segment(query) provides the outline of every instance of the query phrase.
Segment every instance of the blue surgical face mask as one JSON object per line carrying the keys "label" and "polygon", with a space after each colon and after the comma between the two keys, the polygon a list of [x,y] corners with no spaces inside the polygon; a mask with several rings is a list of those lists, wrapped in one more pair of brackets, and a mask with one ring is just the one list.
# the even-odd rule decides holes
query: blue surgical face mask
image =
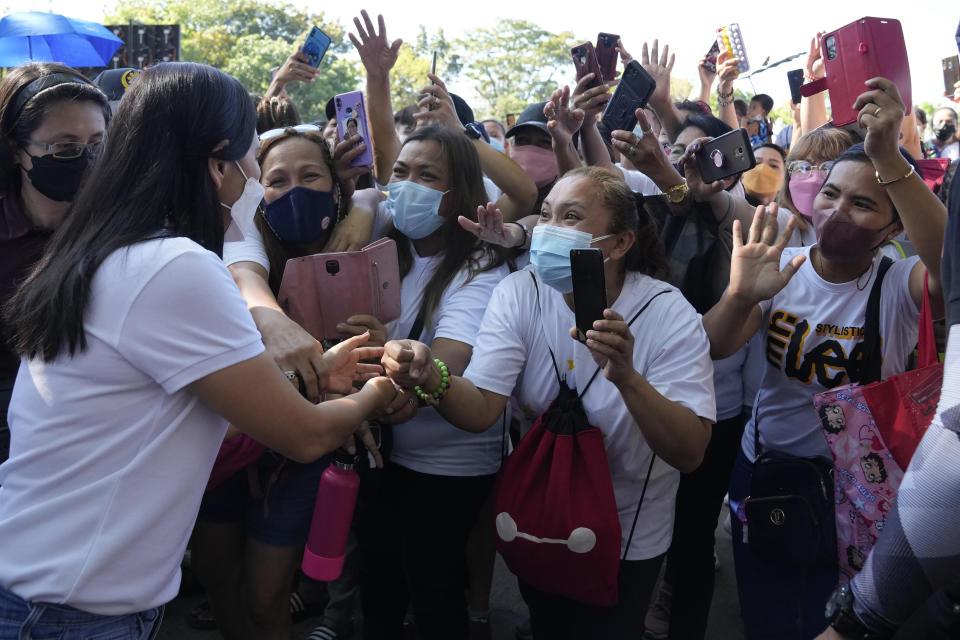
{"label": "blue surgical face mask", "polygon": [[410,239],[422,239],[436,231],[444,224],[444,219],[439,214],[439,206],[445,193],[419,184],[411,181],[397,181],[388,184],[387,206],[391,213],[394,226]]}
{"label": "blue surgical face mask", "polygon": [[498,139],[490,137],[489,145],[501,153],[505,153],[505,148],[503,144]]}
{"label": "blue surgical face mask", "polygon": [[292,188],[275,200],[265,205],[265,218],[271,230],[285,243],[296,245],[305,245],[314,243],[329,235],[336,221],[336,208],[332,191],[322,191],[299,186]]}
{"label": "blue surgical face mask", "polygon": [[609,234],[594,238],[588,233],[569,228],[539,224],[533,229],[530,250],[530,260],[539,278],[547,285],[565,294],[573,291],[572,271],[569,252],[574,249],[589,248],[591,244],[615,235]]}

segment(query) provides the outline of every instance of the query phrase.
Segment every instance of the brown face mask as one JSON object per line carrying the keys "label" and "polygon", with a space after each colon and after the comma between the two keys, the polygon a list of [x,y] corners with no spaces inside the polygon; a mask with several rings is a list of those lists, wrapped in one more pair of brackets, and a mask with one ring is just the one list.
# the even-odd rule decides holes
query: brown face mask
{"label": "brown face mask", "polygon": [[880,229],[867,229],[854,223],[847,212],[834,209],[813,209],[813,222],[819,247],[823,256],[830,260],[845,262],[854,261],[875,250],[886,240],[889,228],[898,221],[895,219]]}

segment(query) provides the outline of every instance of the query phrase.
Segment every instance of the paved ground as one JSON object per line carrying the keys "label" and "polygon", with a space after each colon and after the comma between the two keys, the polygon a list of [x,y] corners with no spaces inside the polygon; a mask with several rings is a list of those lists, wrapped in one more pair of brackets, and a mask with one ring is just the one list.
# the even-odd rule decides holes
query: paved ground
{"label": "paved ground", "polygon": [[[707,640],[741,640],[743,636],[736,591],[729,537],[721,528],[717,528],[717,550],[720,566],[716,575],[715,596],[711,612]],[[526,608],[520,596],[515,578],[498,558],[491,597],[491,619],[494,640],[513,640],[515,627],[527,616]],[[159,640],[218,640],[220,636],[216,631],[199,631],[189,628],[185,623],[187,612],[204,598],[200,595],[179,597],[168,605],[164,623],[159,635]],[[293,640],[304,640],[313,628],[316,621],[308,621],[300,624],[294,629]]]}

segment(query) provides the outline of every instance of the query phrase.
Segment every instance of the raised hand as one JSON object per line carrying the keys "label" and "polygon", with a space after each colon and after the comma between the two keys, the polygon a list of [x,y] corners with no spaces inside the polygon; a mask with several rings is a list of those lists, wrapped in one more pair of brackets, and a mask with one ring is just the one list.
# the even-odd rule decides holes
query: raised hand
{"label": "raised hand", "polygon": [[671,105],[670,88],[670,76],[675,60],[675,55],[670,54],[669,45],[664,45],[662,53],[659,49],[659,41],[655,39],[648,52],[648,43],[644,43],[641,54],[641,65],[656,80],[656,87],[649,101],[656,111],[663,109]]}
{"label": "raised hand", "polygon": [[864,150],[872,160],[890,160],[899,158],[899,138],[905,111],[904,103],[895,84],[886,78],[877,77],[867,80],[865,85],[870,89],[859,95],[854,104],[854,108],[859,110],[857,120],[861,127],[866,128],[867,132],[864,141]]}
{"label": "raised hand", "polygon": [[649,176],[656,174],[657,170],[668,164],[657,137],[653,135],[650,124],[642,108],[638,108],[635,113],[642,136],[638,137],[633,131],[614,130],[611,134],[611,143],[621,154],[629,158],[634,167]]}
{"label": "raised hand", "polygon": [[717,75],[719,79],[718,86],[718,90],[725,95],[729,93],[732,88],[733,81],[739,76],[739,70],[737,66],[740,62],[740,58],[732,57],[726,50],[722,50],[717,59]]}
{"label": "raised hand", "polygon": [[805,256],[797,255],[781,269],[780,264],[781,256],[797,223],[796,216],[791,216],[785,228],[778,238],[777,204],[758,206],[749,231],[748,243],[743,244],[740,220],[735,220],[733,224],[733,248],[731,261],[730,282],[727,295],[736,297],[750,304],[755,304],[771,298],[784,288],[805,260]]}
{"label": "raised hand", "polygon": [[321,71],[307,63],[306,58],[299,50],[288,57],[284,63],[275,71],[273,81],[282,88],[293,82],[299,81],[304,82],[313,82],[319,75]]}
{"label": "raised hand", "polygon": [[438,123],[461,131],[465,127],[459,120],[453,100],[448,91],[445,84],[438,76],[428,73],[427,76],[432,83],[421,88],[420,93],[422,97],[418,103],[418,111],[412,116],[421,124],[427,124]]}
{"label": "raised hand", "polygon": [[808,77],[817,78],[823,78],[825,75],[825,70],[821,52],[821,40],[825,32],[818,32],[811,40],[807,59],[805,65],[805,73]]}
{"label": "raised hand", "polygon": [[390,43],[387,38],[384,20],[382,15],[378,15],[379,34],[375,29],[373,24],[366,10],[362,10],[361,13],[364,23],[360,23],[360,18],[354,17],[354,22],[358,36],[350,33],[349,38],[356,48],[368,75],[375,77],[385,77],[393,67],[397,59],[402,40],[398,39]]}
{"label": "raised hand", "polygon": [[367,144],[358,133],[348,137],[336,144],[333,155],[334,165],[334,172],[339,180],[341,188],[341,198],[352,198],[358,178],[372,171],[372,165],[351,166],[351,162],[362,154],[367,149]]}
{"label": "raised hand", "polygon": [[573,134],[578,131],[583,123],[585,115],[581,109],[571,109],[569,105],[570,101],[570,91],[569,86],[565,86],[561,89],[555,90],[544,108],[544,115],[548,118],[547,127],[548,131],[557,144],[565,144],[571,141]]}
{"label": "raised hand", "polygon": [[617,50],[619,54],[621,62],[625,67],[632,59],[633,61],[633,56],[626,50],[623,44],[622,39],[618,39]]}
{"label": "raised hand", "polygon": [[368,314],[360,314],[349,317],[346,321],[337,325],[337,330],[344,334],[357,336],[365,333],[369,333],[370,337],[367,343],[368,347],[381,347],[387,342],[387,328],[375,317]]}
{"label": "raised hand", "polygon": [[525,241],[523,229],[518,224],[512,224],[508,226],[504,223],[502,214],[494,203],[489,203],[477,209],[478,222],[475,222],[464,216],[458,216],[458,222],[461,227],[473,234],[481,241],[507,248],[513,248],[521,246]]}
{"label": "raised hand", "polygon": [[602,112],[611,97],[610,87],[616,83],[605,84],[587,89],[595,74],[589,72],[579,80],[573,92],[572,101],[574,108],[583,112],[584,116],[583,122],[594,123],[598,114]]}
{"label": "raised hand", "polygon": [[698,73],[702,86],[707,88],[709,90],[717,76],[717,70],[712,70],[707,66],[707,55],[705,53],[698,63]]}
{"label": "raised hand", "polygon": [[379,365],[362,363],[361,361],[379,358],[383,352],[383,348],[364,346],[371,337],[368,332],[343,341],[327,350],[322,356],[320,366],[317,370],[320,388],[326,391],[343,394],[349,394],[354,392],[353,383],[370,379],[381,375],[382,370]]}

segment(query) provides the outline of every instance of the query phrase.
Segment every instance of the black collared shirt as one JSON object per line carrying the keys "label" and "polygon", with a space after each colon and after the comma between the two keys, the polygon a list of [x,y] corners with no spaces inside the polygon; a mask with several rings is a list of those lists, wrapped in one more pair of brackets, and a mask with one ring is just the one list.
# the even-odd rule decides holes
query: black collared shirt
{"label": "black collared shirt", "polygon": [[[0,308],[5,307],[20,282],[25,278],[41,256],[53,230],[35,227],[26,216],[15,196],[1,196],[0,201]],[[12,380],[16,375],[20,360],[10,347],[7,325],[0,316],[0,380]]]}

